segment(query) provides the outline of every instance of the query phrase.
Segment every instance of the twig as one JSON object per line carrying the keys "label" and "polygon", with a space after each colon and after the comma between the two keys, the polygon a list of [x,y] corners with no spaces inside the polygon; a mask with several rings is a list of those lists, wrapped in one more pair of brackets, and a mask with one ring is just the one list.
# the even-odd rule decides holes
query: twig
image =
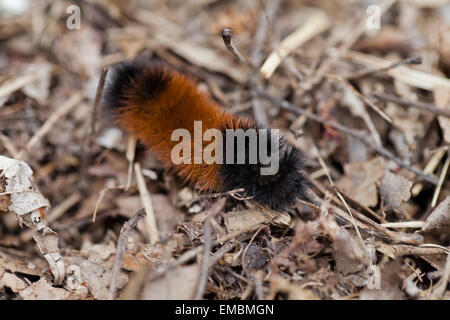
{"label": "twig", "polygon": [[90,155],[94,137],[96,136],[96,126],[98,110],[98,106],[101,100],[102,95],[105,81],[108,71],[108,66],[105,66],[103,69],[99,79],[98,85],[96,90],[96,94],[90,116],[90,125],[87,139],[85,141],[82,150],[82,155],[81,170],[81,181],[80,186],[82,190],[86,189],[87,185],[88,168],[88,164],[90,159]]}
{"label": "twig", "polygon": [[345,86],[351,90],[354,93],[365,103],[381,116],[381,117],[387,121],[387,122],[392,123],[392,120],[381,110],[373,102],[358,91],[346,80],[343,78],[337,75],[330,75],[330,78],[339,81]]}
{"label": "twig", "polygon": [[258,91],[257,94],[263,98],[279,106],[284,109],[292,112],[298,115],[304,115],[308,118],[314,121],[331,126],[332,127],[361,141],[373,149],[378,153],[395,162],[400,166],[414,173],[419,177],[424,180],[437,186],[438,180],[434,177],[428,175],[417,169],[412,167],[404,162],[382,146],[379,146],[370,139],[367,136],[336,122],[325,119],[305,109],[299,108],[285,100],[280,100],[264,92]]}
{"label": "twig", "polygon": [[232,41],[233,38],[235,37],[233,31],[229,28],[225,28],[221,30],[221,35],[224,42],[228,50],[231,52],[238,58],[240,62],[248,66],[252,69],[256,69],[256,68],[250,60],[241,54],[237,47],[236,47]]}
{"label": "twig", "polygon": [[197,300],[201,299],[203,296],[209,274],[210,264],[211,259],[210,255],[212,247],[212,225],[211,220],[214,219],[218,212],[222,209],[226,202],[226,198],[222,198],[214,203],[210,209],[205,219],[204,226],[204,248],[198,287],[197,288],[194,299]]}
{"label": "twig", "polygon": [[[438,148],[436,152],[434,152],[434,153],[428,162],[423,170],[424,173],[428,174],[432,174],[439,164],[442,159],[446,153],[446,150],[449,148],[444,146],[445,147]],[[420,182],[418,183],[417,183],[412,187],[411,192],[412,196],[415,197],[420,193],[423,188],[423,186]]]}
{"label": "twig", "polygon": [[128,137],[127,148],[126,153],[126,157],[128,161],[128,166],[127,181],[126,185],[125,190],[126,191],[130,188],[131,184],[132,175],[133,171],[133,167],[136,149],[137,139],[135,135],[131,133]]}
{"label": "twig", "polygon": [[0,88],[0,98],[1,98],[14,92],[20,89],[26,85],[39,79],[40,74],[36,71],[35,73],[29,74],[24,75],[17,78],[5,81]]}
{"label": "twig", "polygon": [[356,224],[355,220],[349,206],[343,197],[335,186],[330,174],[330,170],[329,169],[316,146],[314,144],[313,146],[313,151],[319,162],[321,166],[325,171],[327,177],[330,183],[334,188],[334,190],[342,203],[344,204],[348,212],[351,219],[351,222],[354,227],[360,241],[362,246],[364,244],[364,242],[358,227]]}
{"label": "twig", "polygon": [[372,95],[381,100],[395,103],[396,104],[407,107],[411,107],[439,115],[450,118],[450,109],[443,109],[431,104],[418,101],[408,101],[396,96],[388,94],[382,93],[377,94]]}
{"label": "twig", "polygon": [[437,248],[429,247],[431,248],[423,247],[419,247],[408,245],[394,245],[393,244],[392,249],[394,249],[394,253],[395,257],[398,257],[408,255],[440,255],[444,253],[445,253],[445,249],[435,247]]}
{"label": "twig", "polygon": [[438,184],[433,195],[431,206],[433,208],[435,207],[438,199],[438,197],[448,170],[450,162],[450,152],[447,152],[447,158],[442,169],[438,182]]}
{"label": "twig", "polygon": [[126,187],[122,186],[118,186],[116,187],[107,187],[102,189],[99,193],[99,197],[96,203],[93,214],[92,219],[92,223],[95,223],[99,206],[105,196],[107,191],[120,189],[124,189]]}
{"label": "twig", "polygon": [[102,71],[99,81],[93,106],[91,116],[90,129],[88,141],[88,150],[87,154],[89,154],[92,143],[93,137],[95,136],[96,130],[95,131],[98,111],[98,106],[100,102],[102,95],[105,81],[109,70],[108,66],[105,66]]}
{"label": "twig", "polygon": [[112,271],[111,281],[109,289],[109,300],[115,299],[117,290],[117,281],[121,266],[124,252],[125,252],[128,240],[129,234],[136,226],[138,221],[146,216],[145,210],[141,209],[123,225],[121,229],[119,238],[117,242],[116,254]]}
{"label": "twig", "polygon": [[[255,43],[251,55],[252,66],[259,66],[261,61],[261,54],[262,48],[267,38],[269,26],[270,22],[275,15],[280,5],[280,0],[272,0],[267,2],[266,8],[261,10],[258,27],[255,36]],[[251,96],[251,103],[256,121],[265,124],[268,122],[267,113],[264,107],[256,97],[252,89]],[[251,88],[256,89],[261,89],[263,86],[262,79],[258,75],[258,71],[255,67],[250,78]]]}
{"label": "twig", "polygon": [[[411,86],[431,91],[440,86],[450,88],[450,80],[441,76],[414,69],[404,65],[393,69],[388,70],[386,74]],[[341,56],[344,58],[356,63],[368,66],[372,68],[379,68],[391,65],[390,61],[376,56],[360,53],[362,52],[351,51],[347,51]]]}
{"label": "twig", "polygon": [[[182,264],[194,258],[203,251],[203,246],[199,246],[195,248],[188,251],[184,253],[175,261],[171,263],[164,267],[159,267],[149,275],[148,281],[152,281],[157,279],[164,275],[169,271]],[[223,236],[217,239],[213,243],[213,247],[224,243],[234,239],[239,236],[243,235],[243,234],[257,230],[261,225],[260,223],[256,225],[252,225],[248,227],[243,229]],[[216,262],[219,258],[215,259],[215,257],[211,260]]]}
{"label": "twig", "polygon": [[264,227],[265,226],[262,226],[256,231],[250,240],[248,244],[244,250],[242,256],[241,264],[242,266],[242,274],[244,274],[246,272],[247,266],[245,262],[245,258],[247,254],[249,248],[253,242],[256,237],[259,233]]}
{"label": "twig", "polygon": [[197,289],[193,300],[200,300],[203,296],[209,274],[210,262],[210,255],[212,247],[212,236],[211,232],[212,227],[211,223],[210,218],[206,218],[204,225],[204,237],[203,256],[202,260],[201,267]]}
{"label": "twig", "polygon": [[19,152],[12,142],[10,138],[9,137],[5,135],[0,131],[0,141],[3,145],[7,152],[14,158],[18,159],[19,157]]}
{"label": "twig", "polygon": [[383,223],[380,225],[386,228],[409,228],[418,229],[422,228],[425,224],[425,221],[404,221],[400,222],[395,222]]}
{"label": "twig", "polygon": [[278,47],[268,56],[261,68],[260,71],[266,79],[270,78],[283,59],[289,55],[294,50],[309,40],[315,37],[326,30],[331,26],[330,20],[322,10],[314,9],[308,16],[305,22],[298,28],[284,39],[282,41]]}
{"label": "twig", "polygon": [[443,269],[443,274],[441,278],[439,283],[433,291],[434,294],[439,297],[443,297],[445,293],[447,286],[448,282],[450,279],[450,254],[447,254],[447,258],[444,270]]}
{"label": "twig", "polygon": [[[327,73],[333,64],[340,59],[343,54],[349,50],[352,46],[360,37],[367,29],[366,20],[368,18],[364,15],[353,30],[353,32],[346,36],[346,38],[335,54],[329,57],[325,60],[322,63],[317,69],[315,73],[302,84],[305,92],[311,89],[322,80],[323,76]],[[382,0],[378,5],[380,9],[380,14],[384,14],[397,0]]]}
{"label": "twig", "polygon": [[30,151],[33,146],[43,137],[51,130],[57,121],[68,113],[81,101],[83,97],[81,91],[74,94],[48,118],[45,122],[28,142],[24,150],[21,151],[20,154],[22,157],[24,155],[24,151]]}

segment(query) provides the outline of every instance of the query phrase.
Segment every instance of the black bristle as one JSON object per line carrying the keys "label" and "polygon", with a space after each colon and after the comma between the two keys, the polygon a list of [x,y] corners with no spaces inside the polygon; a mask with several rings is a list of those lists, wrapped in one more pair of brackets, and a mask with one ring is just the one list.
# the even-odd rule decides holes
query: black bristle
{"label": "black bristle", "polygon": [[149,62],[143,59],[137,59],[132,61],[125,61],[117,63],[110,69],[102,97],[102,105],[108,115],[115,115],[121,112],[122,107],[127,106],[131,95],[136,95],[143,100],[155,99],[160,92],[164,91],[165,87],[170,80],[171,74],[162,63]]}
{"label": "black bristle", "polygon": [[[243,188],[246,196],[251,197],[260,204],[278,211],[283,211],[296,203],[297,199],[305,198],[307,190],[310,186],[310,182],[304,170],[304,163],[302,153],[294,147],[284,138],[280,136],[279,145],[279,171],[273,175],[261,175],[260,170],[263,166],[259,161],[255,164],[249,164],[248,149],[248,141],[246,141],[245,156],[245,164],[230,164],[224,163],[221,172],[221,177],[223,184],[224,191],[229,191]],[[260,125],[256,125],[255,130],[265,129]],[[226,147],[226,135],[224,135],[225,139],[224,148]],[[268,132],[270,138],[270,129]],[[237,153],[235,148],[235,154]]]}

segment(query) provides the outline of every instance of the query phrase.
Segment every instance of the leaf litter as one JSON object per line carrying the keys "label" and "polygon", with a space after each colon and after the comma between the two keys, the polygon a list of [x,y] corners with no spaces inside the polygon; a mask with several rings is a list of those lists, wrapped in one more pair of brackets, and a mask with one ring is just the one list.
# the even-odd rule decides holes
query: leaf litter
{"label": "leaf litter", "polygon": [[[81,2],[81,29],[68,30],[65,2],[45,1],[20,12],[4,10],[6,24],[0,23],[0,299],[449,299],[450,245],[448,160],[449,156],[450,24],[445,6],[437,0],[422,8],[421,2],[401,1],[381,1],[382,29],[366,29],[366,7],[373,2],[315,1],[307,4],[294,1],[268,0],[259,5],[246,1],[171,2],[165,5],[132,1],[126,6],[104,1]],[[282,130],[293,144],[301,148],[313,183],[311,201],[300,201],[286,213],[272,212],[234,194],[203,195],[181,183],[138,143],[136,151],[128,138],[101,118],[95,100],[103,69],[119,61],[133,58],[141,53],[166,62],[197,79],[201,87],[224,106],[246,116],[261,119]],[[234,33],[229,51],[218,33],[226,27]],[[125,229],[142,207],[153,214]],[[324,162],[320,163],[314,150],[318,150]],[[313,20],[306,12],[312,12],[320,21]]]}

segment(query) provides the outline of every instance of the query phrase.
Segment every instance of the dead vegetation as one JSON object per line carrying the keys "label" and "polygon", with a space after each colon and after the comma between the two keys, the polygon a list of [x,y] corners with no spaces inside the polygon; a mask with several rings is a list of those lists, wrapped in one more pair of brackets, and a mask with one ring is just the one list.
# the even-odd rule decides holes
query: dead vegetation
{"label": "dead vegetation", "polygon": [[[80,29],[69,30],[67,22],[74,11],[66,12],[73,1],[18,1],[14,9],[0,1],[0,155],[24,161],[33,169],[32,183],[53,206],[48,211],[40,232],[19,225],[20,214],[12,212],[5,168],[0,167],[0,299],[445,299],[449,299],[450,259],[450,196],[448,179],[450,130],[450,6],[447,1],[380,0],[381,30],[367,28],[372,1],[312,1],[304,0],[230,1],[205,0],[187,1],[77,1],[81,15]],[[281,129],[289,140],[304,152],[313,187],[314,204],[302,200],[286,214],[269,211],[233,193],[209,195],[197,193],[166,172],[154,156],[102,118],[97,107],[108,65],[140,54],[159,59],[198,79],[199,85],[227,109]],[[56,287],[54,270],[47,254],[59,249],[66,269],[64,281]],[[55,247],[55,234],[59,235],[59,245]]]}

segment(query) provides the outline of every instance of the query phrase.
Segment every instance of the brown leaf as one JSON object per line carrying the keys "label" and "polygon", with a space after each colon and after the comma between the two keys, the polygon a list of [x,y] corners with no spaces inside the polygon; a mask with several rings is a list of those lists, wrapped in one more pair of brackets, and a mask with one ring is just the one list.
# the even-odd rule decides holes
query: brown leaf
{"label": "brown leaf", "polygon": [[379,157],[377,157],[362,163],[352,163],[343,165],[345,174],[337,183],[338,187],[342,189],[346,194],[358,202],[366,206],[372,207],[377,205],[378,199],[376,184],[380,181],[384,174],[384,161]]}
{"label": "brown leaf", "polygon": [[380,194],[384,199],[386,204],[390,206],[394,210],[398,210],[403,202],[409,200],[411,196],[410,190],[412,185],[411,181],[399,175],[394,174],[387,170],[381,182],[380,187]]}
{"label": "brown leaf", "polygon": [[259,224],[268,222],[273,218],[269,214],[263,211],[250,209],[250,210],[239,211],[235,212],[228,213],[224,215],[224,220],[226,228],[228,233],[239,232],[237,231],[248,229]]}
{"label": "brown leaf", "polygon": [[200,271],[199,265],[196,264],[177,268],[169,271],[161,277],[147,284],[143,291],[142,298],[146,300],[183,300],[192,299],[197,288]]}
{"label": "brown leaf", "polygon": [[70,295],[70,293],[64,289],[60,288],[52,287],[43,277],[38,281],[33,283],[29,286],[23,290],[18,293],[25,300],[62,300],[67,299]]}
{"label": "brown leaf", "polygon": [[450,196],[447,196],[446,199],[441,202],[433,211],[427,219],[425,224],[422,228],[422,232],[431,233],[450,234]]}

